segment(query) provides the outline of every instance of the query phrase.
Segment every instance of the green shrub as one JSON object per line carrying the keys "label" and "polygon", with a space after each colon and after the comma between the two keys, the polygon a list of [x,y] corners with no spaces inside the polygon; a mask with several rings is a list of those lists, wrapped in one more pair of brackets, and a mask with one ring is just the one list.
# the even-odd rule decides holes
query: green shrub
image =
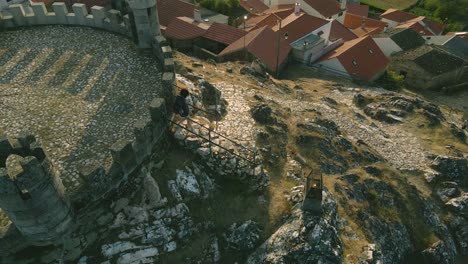
{"label": "green shrub", "polygon": [[239,5],[239,0],[202,0],[200,3],[201,6],[213,11],[215,11],[222,14],[230,16],[233,12]]}
{"label": "green shrub", "polygon": [[400,75],[393,71],[387,70],[386,73],[376,82],[379,84],[384,88],[388,90],[399,90],[403,88],[404,88],[404,76]]}

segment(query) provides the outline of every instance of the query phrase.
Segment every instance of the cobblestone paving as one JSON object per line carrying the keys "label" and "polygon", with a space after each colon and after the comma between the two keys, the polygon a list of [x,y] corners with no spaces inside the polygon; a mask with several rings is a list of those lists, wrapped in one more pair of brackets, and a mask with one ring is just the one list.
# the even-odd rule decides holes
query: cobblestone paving
{"label": "cobblestone paving", "polygon": [[[222,97],[228,102],[227,109],[227,114],[219,121],[213,124],[215,131],[239,144],[243,145],[246,148],[237,147],[231,142],[221,137],[216,137],[223,147],[233,148],[244,157],[247,157],[253,160],[253,154],[250,150],[255,150],[255,132],[256,134],[255,122],[250,113],[250,107],[247,98],[251,98],[255,95],[255,91],[238,85],[235,85],[224,82],[220,82],[216,83],[211,83],[222,92]],[[195,85],[190,81],[179,75],[176,78],[191,90],[195,89]]]}
{"label": "cobblestone paving", "polygon": [[27,128],[38,136],[49,156],[62,173],[63,182],[69,190],[79,186],[78,167],[94,159],[105,165],[109,165],[110,159],[109,146],[119,138],[133,139],[133,125],[139,118],[150,118],[146,107],[152,99],[158,96],[161,87],[156,58],[148,54],[137,50],[134,44],[126,38],[112,34],[87,28],[65,27],[56,26],[0,32],[0,95],[9,95],[0,97],[0,132],[12,136]]}

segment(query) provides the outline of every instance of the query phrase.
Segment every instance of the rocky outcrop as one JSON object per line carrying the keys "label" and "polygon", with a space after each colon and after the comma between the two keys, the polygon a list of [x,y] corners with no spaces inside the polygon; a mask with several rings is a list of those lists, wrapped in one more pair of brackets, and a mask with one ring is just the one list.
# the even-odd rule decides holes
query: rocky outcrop
{"label": "rocky outcrop", "polygon": [[228,249],[234,250],[238,251],[251,250],[256,246],[259,240],[260,236],[260,229],[258,224],[251,220],[239,224],[235,223],[232,225],[224,236],[225,241]]}
{"label": "rocky outcrop", "polygon": [[464,187],[468,187],[468,158],[445,156],[437,156],[431,165],[431,168],[439,172],[441,178],[458,183],[459,185]]}
{"label": "rocky outcrop", "polygon": [[322,173],[331,174],[343,173],[355,164],[364,164],[382,161],[382,158],[376,155],[364,144],[359,148],[353,145],[349,140],[342,136],[338,127],[333,121],[319,118],[307,123],[299,122],[296,126],[299,130],[299,134],[296,138],[296,143],[304,155],[312,157],[318,160]]}
{"label": "rocky outcrop", "polygon": [[357,106],[362,107],[366,105],[364,109],[365,114],[377,120],[388,123],[398,123],[403,122],[405,117],[416,110],[426,117],[429,126],[434,126],[438,125],[443,121],[445,121],[445,117],[438,106],[434,104],[426,102],[418,98],[415,98],[403,96],[384,96],[382,102],[375,102],[367,104],[370,100],[359,94],[354,97],[354,102]]}
{"label": "rocky outcrop", "polygon": [[276,118],[272,116],[273,112],[271,108],[267,104],[261,103],[262,104],[257,104],[251,111],[252,116],[255,121],[261,124],[273,124],[276,122]]}
{"label": "rocky outcrop", "polygon": [[448,252],[447,251],[446,246],[444,242],[439,240],[432,245],[428,248],[423,251],[422,252],[422,256],[423,255],[427,264],[449,264],[453,263],[455,257]]}
{"label": "rocky outcrop", "polygon": [[468,218],[468,193],[464,193],[462,196],[449,200],[446,204],[447,207],[454,212],[466,218]]}
{"label": "rocky outcrop", "polygon": [[254,252],[248,257],[247,264],[268,263],[342,263],[342,245],[335,227],[336,223],[337,205],[335,200],[327,190],[324,190],[322,207],[323,211],[322,216],[315,216],[301,210],[298,206],[293,209],[291,215],[281,227]]}

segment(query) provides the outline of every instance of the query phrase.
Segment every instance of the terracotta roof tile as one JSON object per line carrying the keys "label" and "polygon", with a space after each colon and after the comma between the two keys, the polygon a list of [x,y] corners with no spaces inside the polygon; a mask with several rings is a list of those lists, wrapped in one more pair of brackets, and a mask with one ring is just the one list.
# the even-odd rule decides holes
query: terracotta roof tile
{"label": "terracotta roof tile", "polygon": [[157,0],[157,5],[159,21],[162,26],[168,26],[171,21],[177,17],[193,17],[194,11],[197,7],[189,3],[179,0]]}
{"label": "terracotta roof tile", "polygon": [[342,12],[339,2],[335,0],[304,0],[304,2],[313,8],[324,17],[330,17],[339,13]]}
{"label": "terracotta roof tile", "polygon": [[203,36],[209,27],[209,25],[203,23],[199,23],[190,18],[186,17],[177,17],[171,21],[164,32],[165,36],[171,39],[184,40],[188,40]]}
{"label": "terracotta roof tile", "polygon": [[[308,15],[308,14],[302,12],[298,14],[294,13],[288,16],[288,17],[281,21],[281,32],[288,33],[288,42],[291,43],[313,31],[318,28],[328,23],[328,21],[323,19]],[[279,25],[276,25],[272,28],[276,33],[279,29]]]}
{"label": "terracotta roof tile", "polygon": [[389,20],[401,23],[413,19],[417,17],[418,16],[407,12],[401,11],[400,10],[391,8],[392,9],[388,9],[387,11],[380,15],[380,18],[384,18]]}
{"label": "terracotta roof tile", "polygon": [[257,14],[262,13],[269,8],[263,2],[259,0],[240,0],[239,2],[240,6],[250,13]]}
{"label": "terracotta roof tile", "polygon": [[286,18],[288,16],[293,12],[294,12],[294,5],[277,5],[279,6],[274,6],[264,12],[264,14],[274,14],[282,19]]}
{"label": "terracotta roof tile", "polygon": [[387,24],[387,23],[377,20],[349,13],[346,13],[344,19],[344,23],[343,21],[344,26],[351,29],[355,29],[364,25],[364,27],[371,28],[375,28],[377,27],[383,29]]}
{"label": "terracotta roof tile", "polygon": [[280,19],[279,17],[274,14],[265,14],[263,15],[255,16],[248,19],[247,20],[246,22],[242,23],[239,27],[240,29],[244,29],[244,23],[245,23],[245,28],[248,31],[260,28],[264,26],[272,27],[277,24],[277,23]]}
{"label": "terracotta roof tile", "polygon": [[449,32],[445,35],[455,35],[465,40],[466,41],[468,41],[468,32]]}
{"label": "terracotta roof tile", "polygon": [[351,31],[338,21],[335,20],[331,22],[330,34],[329,39],[330,41],[334,41],[339,39],[343,39],[343,41],[347,41],[358,38],[357,37],[352,31]]}
{"label": "terracotta roof tile", "polygon": [[368,17],[369,10],[369,6],[365,5],[354,4],[351,4],[347,5],[347,12],[357,15],[361,16]]}
{"label": "terracotta roof tile", "polygon": [[[277,48],[277,34],[272,30],[265,26],[263,27],[252,31],[243,37],[234,42],[223,50],[219,55],[223,56],[227,55],[243,50],[245,44],[245,49],[250,53],[259,59],[268,66],[271,70],[275,70],[276,66]],[[280,47],[279,64],[282,64],[286,59],[291,49],[291,47],[286,40],[282,39],[281,42]]]}
{"label": "terracotta roof tile", "polygon": [[385,69],[389,62],[389,60],[383,53],[371,37],[367,36],[368,37],[359,38],[345,42],[343,45],[325,55],[320,61],[330,60],[336,57],[350,75],[355,75],[366,80],[370,80]]}
{"label": "terracotta roof tile", "polygon": [[419,22],[422,21],[424,17],[419,17],[414,19],[398,25],[394,28],[401,29],[411,28],[417,32],[422,35],[434,35],[432,31],[425,27]]}
{"label": "terracotta roof tile", "polygon": [[359,28],[351,29],[351,30],[353,33],[359,37],[370,36],[377,34],[383,31],[383,29],[378,27],[357,27]]}
{"label": "terracotta roof tile", "polygon": [[231,26],[218,23],[213,23],[203,36],[203,38],[209,39],[214,41],[228,45],[232,43],[240,38],[246,34],[248,32],[246,32],[242,30]]}

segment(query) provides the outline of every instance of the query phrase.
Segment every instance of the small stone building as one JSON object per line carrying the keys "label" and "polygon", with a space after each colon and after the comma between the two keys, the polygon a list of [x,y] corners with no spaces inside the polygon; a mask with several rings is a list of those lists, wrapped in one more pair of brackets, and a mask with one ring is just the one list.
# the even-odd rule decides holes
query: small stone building
{"label": "small stone building", "polygon": [[431,45],[425,45],[418,48],[398,53],[393,57],[388,69],[397,73],[405,77],[405,83],[410,87],[418,89],[436,89],[465,82],[464,72],[467,64],[464,60],[449,53],[439,47]]}

